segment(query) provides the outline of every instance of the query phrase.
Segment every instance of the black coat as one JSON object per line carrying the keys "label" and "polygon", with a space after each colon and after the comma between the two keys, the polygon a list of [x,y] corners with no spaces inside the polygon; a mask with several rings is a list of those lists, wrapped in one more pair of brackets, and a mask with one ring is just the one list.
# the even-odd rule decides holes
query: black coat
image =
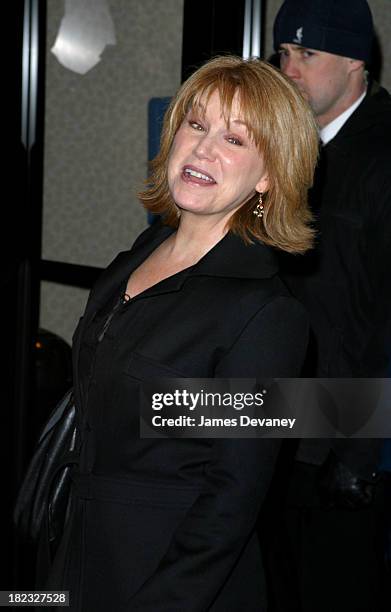
{"label": "black coat", "polygon": [[[307,361],[306,375],[324,377],[385,377],[390,374],[391,362],[391,278],[390,273],[391,251],[391,98],[384,89],[373,83],[363,101],[333,139],[322,148],[313,188],[310,196],[319,234],[317,249],[302,258],[284,257],[282,263],[284,277],[293,294],[303,303],[309,313],[313,335]],[[330,445],[325,441],[303,442],[298,457],[302,460],[319,464],[324,460],[330,448],[334,448],[341,459],[364,477],[370,478],[377,467],[381,442],[360,440],[349,442],[341,440]]]}
{"label": "black coat", "polygon": [[139,382],[154,377],[252,377],[297,376],[306,350],[308,326],[307,315],[278,278],[274,252],[259,243],[248,247],[237,237],[229,233],[194,266],[167,278],[117,309],[100,343],[98,337],[120,293],[125,289],[129,275],[173,230],[157,224],[142,234],[130,251],[120,253],[99,279],[90,295],[85,313],[75,331],[73,348],[76,407],[84,439],[79,470],[74,476],[72,513],[47,582],[47,588],[71,589],[71,610],[82,612],[152,612],[261,611],[265,598],[259,544],[253,528],[270,480],[279,444],[277,440],[235,439],[139,439]]}

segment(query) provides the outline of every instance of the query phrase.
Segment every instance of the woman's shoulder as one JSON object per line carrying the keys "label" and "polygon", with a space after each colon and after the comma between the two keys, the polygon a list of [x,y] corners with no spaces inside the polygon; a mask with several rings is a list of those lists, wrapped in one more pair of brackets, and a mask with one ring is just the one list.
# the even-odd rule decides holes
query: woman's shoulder
{"label": "woman's shoulder", "polygon": [[272,328],[305,330],[309,325],[309,316],[305,307],[297,298],[292,295],[290,291],[277,274],[273,277],[245,283],[242,284],[241,291],[237,295],[237,310],[242,313],[244,322],[257,321]]}
{"label": "woman's shoulder", "polygon": [[270,300],[265,303],[263,307],[265,316],[270,316],[277,321],[295,322],[300,326],[307,326],[309,321],[309,316],[307,311],[303,304],[288,292],[274,295]]}
{"label": "woman's shoulder", "polygon": [[292,294],[290,290],[281,278],[278,273],[270,277],[257,279],[240,279],[243,281],[235,288],[240,294],[240,301],[263,305],[276,301],[280,304],[283,304],[288,311],[290,307],[299,308],[303,308],[302,304]]}
{"label": "woman's shoulder", "polygon": [[258,279],[213,279],[213,298],[209,301],[214,304],[214,310],[219,313],[224,310],[224,320],[226,324],[233,333],[248,327],[260,327],[270,331],[277,330],[278,333],[283,330],[289,335],[297,330],[297,333],[305,333],[309,325],[309,317],[304,305],[294,297],[279,277],[276,275],[270,278]]}
{"label": "woman's shoulder", "polygon": [[304,322],[308,322],[309,316],[304,304],[296,298],[280,276],[277,274],[273,280],[273,288],[271,291],[271,299],[265,304],[271,309],[273,308],[283,316],[289,320],[295,319]]}

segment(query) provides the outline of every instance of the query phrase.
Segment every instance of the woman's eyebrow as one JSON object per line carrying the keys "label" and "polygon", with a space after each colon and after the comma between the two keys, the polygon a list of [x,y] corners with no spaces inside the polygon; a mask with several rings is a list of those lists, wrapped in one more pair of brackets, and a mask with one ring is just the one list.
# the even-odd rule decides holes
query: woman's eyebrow
{"label": "woman's eyebrow", "polygon": [[[199,111],[202,115],[206,113],[206,108],[207,108],[202,102],[198,102],[190,108],[188,112],[189,113],[195,112]],[[243,125],[247,130],[248,128],[248,123],[242,119],[237,118],[239,119],[229,119],[228,123],[230,124],[234,124]]]}
{"label": "woman's eyebrow", "polygon": [[248,125],[246,121],[238,119],[234,119],[229,122],[233,123],[238,124],[245,126],[247,129]]}

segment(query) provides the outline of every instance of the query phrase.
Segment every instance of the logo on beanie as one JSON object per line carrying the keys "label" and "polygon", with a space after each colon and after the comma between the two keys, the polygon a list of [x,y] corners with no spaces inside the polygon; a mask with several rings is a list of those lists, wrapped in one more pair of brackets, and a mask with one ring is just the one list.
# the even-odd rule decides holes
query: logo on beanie
{"label": "logo on beanie", "polygon": [[298,44],[300,45],[302,41],[303,35],[303,27],[299,27],[296,31],[296,34],[294,39],[293,37],[293,42]]}

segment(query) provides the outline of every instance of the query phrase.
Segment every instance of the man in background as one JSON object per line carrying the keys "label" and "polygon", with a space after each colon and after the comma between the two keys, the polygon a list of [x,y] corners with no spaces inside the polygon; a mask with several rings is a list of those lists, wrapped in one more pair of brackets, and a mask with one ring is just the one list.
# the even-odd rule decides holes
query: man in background
{"label": "man in background", "polygon": [[[282,272],[293,294],[301,300],[309,312],[313,334],[305,377],[387,377],[391,356],[391,100],[387,91],[371,80],[365,67],[370,61],[374,27],[366,0],[285,0],[274,23],[274,47],[279,54],[282,71],[296,83],[311,106],[318,122],[320,138],[320,157],[310,198],[318,232],[317,246],[309,256],[284,258]],[[384,565],[384,480],[378,469],[383,440],[369,439],[309,439],[300,441],[290,475],[286,470],[283,496],[285,536],[273,536],[269,552],[269,563],[272,609],[280,612],[377,612],[385,602],[386,579]]]}

